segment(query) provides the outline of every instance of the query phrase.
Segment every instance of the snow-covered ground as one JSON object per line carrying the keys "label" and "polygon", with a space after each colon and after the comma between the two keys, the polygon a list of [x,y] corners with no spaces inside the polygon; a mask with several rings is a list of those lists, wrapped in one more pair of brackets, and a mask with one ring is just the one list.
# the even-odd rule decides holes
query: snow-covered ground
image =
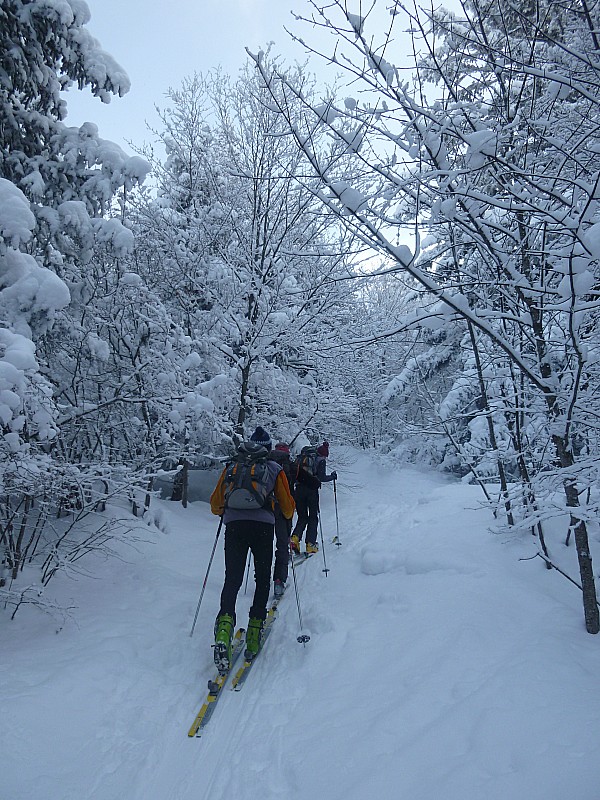
{"label": "snow-covered ground", "polygon": [[[57,578],[48,590],[76,608],[59,633],[49,618],[26,606],[13,622],[0,616],[1,800],[317,800],[549,800],[600,799],[600,639],[585,632],[579,591],[555,571],[547,572],[540,559],[522,560],[535,552],[533,537],[491,534],[492,514],[480,507],[480,490],[414,469],[393,470],[373,463],[367,455],[345,453],[338,490],[341,548],[329,544],[336,530],[332,487],[321,490],[328,576],[320,554],[297,569],[302,614],[312,640],[305,647],[296,642],[300,622],[291,582],[271,637],[241,693],[226,691],[203,738],[189,739],[186,733],[203,699],[212,664],[211,637],[223,575],[222,550],[219,546],[193,638],[189,634],[217,525],[205,502],[182,506],[157,500],[169,532],[147,529],[148,544],[93,567],[95,577]],[[565,551],[557,534],[552,549],[576,578],[575,550]],[[239,623],[245,623],[251,588],[238,601]],[[329,467],[338,467],[333,451]]]}

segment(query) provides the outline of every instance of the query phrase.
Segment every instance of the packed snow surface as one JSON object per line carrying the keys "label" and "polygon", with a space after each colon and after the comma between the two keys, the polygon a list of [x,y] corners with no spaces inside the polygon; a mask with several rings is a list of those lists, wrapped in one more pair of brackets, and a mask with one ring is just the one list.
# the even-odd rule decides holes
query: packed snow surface
{"label": "packed snow surface", "polygon": [[[535,540],[529,534],[494,534],[492,513],[481,506],[481,491],[424,471],[375,463],[367,455],[337,448],[328,464],[339,471],[338,502],[341,548],[331,544],[337,526],[332,485],[321,490],[327,575],[322,553],[297,568],[297,584],[308,645],[297,644],[299,621],[293,582],[281,603],[279,620],[241,693],[226,690],[203,737],[188,739],[187,731],[205,695],[212,662],[211,639],[224,571],[220,542],[193,638],[189,633],[218,524],[204,501],[182,506],[157,500],[153,518],[166,520],[167,532],[146,525],[143,542],[121,553],[121,560],[89,560],[77,579],[59,577],[47,590],[73,609],[61,628],[34,608],[24,607],[13,621],[1,616],[2,800],[276,800],[399,800],[597,800],[600,796],[600,639],[585,632],[579,591],[555,571],[547,571],[535,552]],[[554,557],[576,578],[576,557],[556,529],[550,537]],[[238,600],[238,623],[246,624],[252,577]]]}

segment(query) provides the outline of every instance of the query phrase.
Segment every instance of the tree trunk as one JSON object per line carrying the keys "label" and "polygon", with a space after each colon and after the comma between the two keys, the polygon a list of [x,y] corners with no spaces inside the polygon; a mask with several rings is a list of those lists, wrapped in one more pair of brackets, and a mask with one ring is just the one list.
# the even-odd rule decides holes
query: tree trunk
{"label": "tree trunk", "polygon": [[145,497],[144,507],[146,512],[150,508],[151,502],[151,493],[153,489],[154,482],[154,478],[155,477],[151,476],[148,481],[147,490]]}
{"label": "tree trunk", "polygon": [[[574,532],[583,596],[584,611],[586,630],[591,634],[597,634],[600,630],[600,621],[588,535],[586,523],[572,509],[579,507],[579,495],[576,482],[572,477],[564,480],[564,486],[567,506],[570,510],[570,529]],[[553,436],[554,442],[562,468],[568,468],[572,466],[574,460],[563,439],[558,436]]]}
{"label": "tree trunk", "polygon": [[[586,629],[591,634],[597,634],[600,630],[600,623],[591,556],[586,523],[572,510],[579,507],[579,494],[576,481],[573,477],[566,477],[563,483],[566,499],[566,504],[570,511],[570,529],[574,531],[581,581]],[[552,376],[551,362],[548,356],[548,348],[545,342],[539,309],[530,306],[530,311],[541,375],[549,383]],[[576,461],[569,445],[568,433],[563,436],[554,433],[552,440],[556,451],[558,463],[563,470],[570,470]],[[553,391],[545,391],[544,396],[548,411],[550,425],[554,425],[561,415],[556,395]]]}
{"label": "tree trunk", "polygon": [[189,462],[184,458],[182,471],[183,475],[182,480],[182,495],[181,499],[183,508],[187,508],[188,502],[189,471]]}
{"label": "tree trunk", "polygon": [[491,447],[496,456],[497,467],[501,490],[504,501],[505,510],[508,524],[514,527],[514,521],[505,470],[498,448],[492,416],[492,411],[489,402],[480,356],[478,345],[473,325],[469,323],[468,328],[476,366],[483,408],[485,413],[488,429],[488,433]]}
{"label": "tree trunk", "polygon": [[244,427],[247,414],[248,391],[251,367],[250,363],[247,363],[241,370],[242,379],[240,391],[240,403],[236,428],[236,433],[242,440],[244,436]]}
{"label": "tree trunk", "polygon": [[188,462],[183,456],[177,464],[181,467],[176,474],[174,478],[172,493],[170,499],[172,501],[179,502],[183,502],[184,494],[187,502],[187,470]]}

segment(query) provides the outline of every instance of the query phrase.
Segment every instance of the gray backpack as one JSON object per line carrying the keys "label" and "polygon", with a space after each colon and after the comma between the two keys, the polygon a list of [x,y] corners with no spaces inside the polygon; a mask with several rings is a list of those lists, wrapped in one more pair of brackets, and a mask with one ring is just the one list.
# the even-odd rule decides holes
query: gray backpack
{"label": "gray backpack", "polygon": [[240,445],[236,459],[227,466],[224,481],[224,488],[225,508],[239,510],[256,510],[264,508],[273,509],[273,477],[267,463],[268,451],[263,447],[253,442],[245,442]]}

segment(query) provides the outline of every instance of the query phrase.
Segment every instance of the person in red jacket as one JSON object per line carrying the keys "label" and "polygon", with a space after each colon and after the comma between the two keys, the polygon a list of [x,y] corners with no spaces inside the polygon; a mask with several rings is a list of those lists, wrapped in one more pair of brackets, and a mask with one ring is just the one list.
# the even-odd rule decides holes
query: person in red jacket
{"label": "person in red jacket", "polygon": [[215,625],[214,659],[218,669],[224,673],[230,668],[232,641],[236,618],[236,599],[243,580],[248,551],[252,551],[255,574],[255,590],[246,633],[246,658],[251,659],[259,652],[270,589],[275,518],[273,505],[276,501],[285,519],[291,519],[296,508],[285,473],[280,465],[267,458],[271,447],[270,437],[260,425],[252,435],[250,442],[242,443],[238,449],[242,454],[246,453],[262,463],[260,473],[264,476],[266,497],[262,508],[229,508],[226,493],[226,477],[229,467],[224,469],[210,499],[211,513],[222,517],[225,527],[225,579],[221,595],[220,608]]}
{"label": "person in red jacket", "polygon": [[[290,552],[290,539],[292,528],[292,518],[286,518],[277,502],[274,510],[275,516],[275,538],[276,542],[275,559],[273,574],[274,593],[276,598],[281,597],[284,593],[288,575],[288,567]],[[298,469],[296,462],[291,459],[289,445],[281,442],[275,445],[275,449],[268,455],[270,459],[280,464],[286,475],[290,489],[293,495]]]}

